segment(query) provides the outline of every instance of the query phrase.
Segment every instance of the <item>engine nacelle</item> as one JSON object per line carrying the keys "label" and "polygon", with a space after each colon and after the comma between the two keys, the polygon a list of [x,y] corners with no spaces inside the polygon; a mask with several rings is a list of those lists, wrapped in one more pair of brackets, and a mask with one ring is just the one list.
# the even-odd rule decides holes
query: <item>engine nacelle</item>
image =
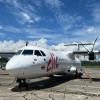
{"label": "engine nacelle", "polygon": [[89,55],[89,60],[95,60],[96,57],[95,56],[94,52],[90,52]]}

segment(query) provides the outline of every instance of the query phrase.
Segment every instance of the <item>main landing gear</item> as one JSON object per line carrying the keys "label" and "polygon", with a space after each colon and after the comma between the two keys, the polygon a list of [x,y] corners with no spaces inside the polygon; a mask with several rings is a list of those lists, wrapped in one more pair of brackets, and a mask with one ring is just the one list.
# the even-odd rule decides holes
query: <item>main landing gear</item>
{"label": "main landing gear", "polygon": [[79,72],[81,73],[76,72],[75,75],[76,78],[80,78],[81,80],[83,73]]}
{"label": "main landing gear", "polygon": [[21,89],[23,88],[28,89],[29,82],[28,81],[30,80],[26,79],[17,79],[17,83],[19,83],[18,87]]}
{"label": "main landing gear", "polygon": [[84,69],[82,68],[78,69],[77,69],[75,73],[75,77],[78,78],[82,78],[82,77],[85,73]]}

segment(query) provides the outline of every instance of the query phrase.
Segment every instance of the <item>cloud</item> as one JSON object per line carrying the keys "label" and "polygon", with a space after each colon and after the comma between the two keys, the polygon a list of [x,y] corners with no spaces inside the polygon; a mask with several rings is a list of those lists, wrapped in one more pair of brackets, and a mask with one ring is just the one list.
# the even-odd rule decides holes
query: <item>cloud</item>
{"label": "cloud", "polygon": [[71,29],[82,27],[83,27],[85,22],[84,23],[84,18],[80,15],[78,15],[80,14],[76,12],[74,13],[62,10],[64,9],[62,8],[68,6],[64,4],[62,0],[45,0],[46,4],[46,5],[54,15],[55,18],[57,23],[59,24],[65,34],[66,32],[67,31]]}
{"label": "cloud", "polygon": [[[0,50],[1,52],[5,52],[10,51],[8,52],[12,51],[10,52],[14,51],[18,51],[17,50],[25,45],[24,41],[25,42],[26,41],[21,40],[16,43],[12,40],[8,41],[6,41],[0,42]],[[9,49],[8,47],[9,45]]]}
{"label": "cloud", "polygon": [[51,8],[55,8],[59,9],[63,3],[59,0],[45,0],[46,4],[51,6]]}
{"label": "cloud", "polygon": [[49,45],[47,45],[47,39],[42,38],[39,40],[35,41],[31,41],[30,40],[29,45],[33,46],[32,45],[45,48],[49,48]]}
{"label": "cloud", "polygon": [[0,29],[4,28],[2,27],[4,26],[0,25]]}
{"label": "cloud", "polygon": [[[24,32],[24,35],[27,35],[27,38],[54,38],[59,36],[60,37],[58,33],[54,33],[54,31],[49,29],[43,28],[34,28],[30,27],[18,28],[11,26],[4,26],[3,29],[4,31],[13,33],[17,34],[15,33],[19,33],[23,34]],[[51,34],[52,32],[53,34],[54,35]]]}
{"label": "cloud", "polygon": [[36,6],[41,9],[41,8],[43,5],[43,0],[31,0],[32,3]]}
{"label": "cloud", "polygon": [[23,31],[15,27],[11,26],[4,26],[3,29],[5,31],[15,33],[21,33]]}
{"label": "cloud", "polygon": [[0,1],[6,4],[7,6],[7,8],[11,14],[13,14],[16,19],[18,23],[23,24],[34,24],[34,22],[39,22],[41,19],[40,15],[39,17],[38,14],[37,15],[36,10],[33,5],[29,2],[28,3],[24,1],[12,0],[3,0],[5,1]]}
{"label": "cloud", "polygon": [[92,26],[88,28],[87,31],[89,33],[96,33],[96,31],[94,27]]}
{"label": "cloud", "polygon": [[[3,52],[12,52],[16,51],[14,52],[19,51],[17,50],[25,46],[25,42],[27,41],[21,40],[17,41],[19,42],[15,42],[12,40],[8,41],[4,40],[6,41],[1,42],[3,41],[0,41],[0,51]],[[37,43],[37,46],[41,46],[45,48],[47,48],[47,40],[45,39],[41,39],[37,41],[31,41],[30,40],[29,45],[36,45]],[[8,47],[9,45],[9,49]]]}
{"label": "cloud", "polygon": [[93,11],[92,14],[94,18],[94,21],[98,23],[100,23],[100,3],[99,3],[91,10]]}
{"label": "cloud", "polygon": [[99,39],[100,35],[99,33],[100,31],[100,26],[96,27],[92,26],[88,26],[84,28],[84,27],[80,29],[69,32],[64,33],[66,34],[61,34],[64,32],[57,32],[55,29],[55,31],[50,29],[44,28],[36,28],[30,27],[18,28],[11,26],[3,26],[3,31],[9,32],[13,33],[17,35],[17,33],[22,34],[24,34],[24,37],[30,39],[36,39],[45,38],[49,40],[49,43],[53,44],[56,43],[56,44],[61,43],[66,43],[79,42],[83,40],[86,40],[88,42],[94,41],[94,40],[97,36]]}
{"label": "cloud", "polygon": [[62,29],[67,29],[67,30],[71,28],[72,28],[73,23],[75,23],[76,22],[75,17],[72,16],[68,14],[65,14],[59,13],[57,17],[56,15],[57,22],[64,28]]}
{"label": "cloud", "polygon": [[20,13],[26,22],[33,23],[34,23],[34,22],[29,15],[23,12],[20,12]]}
{"label": "cloud", "polygon": [[[45,38],[54,39],[55,40],[59,38],[64,37],[63,34],[56,33],[51,30],[47,29],[32,29],[31,32],[30,30],[26,30],[27,32],[30,31],[27,37],[28,38]],[[33,30],[33,31],[32,32],[32,30]],[[52,33],[52,34],[51,35],[51,33]]]}
{"label": "cloud", "polygon": [[96,37],[100,37],[100,26],[99,25],[97,26],[90,26],[84,27],[81,29],[76,30],[72,32],[72,35],[77,37],[81,37],[81,40],[85,40],[89,41],[87,40],[91,41],[92,40],[93,41]]}
{"label": "cloud", "polygon": [[40,21],[41,18],[39,17],[35,17],[34,19],[36,22]]}
{"label": "cloud", "polygon": [[0,33],[0,37],[4,37],[6,35],[4,33]]}

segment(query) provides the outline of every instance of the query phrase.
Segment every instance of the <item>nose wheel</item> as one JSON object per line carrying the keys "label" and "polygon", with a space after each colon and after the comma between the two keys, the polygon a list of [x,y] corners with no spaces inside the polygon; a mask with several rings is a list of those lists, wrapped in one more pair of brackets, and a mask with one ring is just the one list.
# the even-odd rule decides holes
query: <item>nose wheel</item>
{"label": "nose wheel", "polygon": [[23,89],[28,89],[28,83],[26,83],[26,79],[17,79],[17,83],[19,83],[18,88],[19,86],[19,89],[25,88]]}

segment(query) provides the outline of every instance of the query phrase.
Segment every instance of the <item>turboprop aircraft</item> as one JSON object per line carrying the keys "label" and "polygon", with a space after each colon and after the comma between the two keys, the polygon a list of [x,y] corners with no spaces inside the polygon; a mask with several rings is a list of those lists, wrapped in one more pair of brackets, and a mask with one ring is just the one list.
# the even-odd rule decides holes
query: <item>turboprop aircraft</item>
{"label": "turboprop aircraft", "polygon": [[[26,46],[18,50],[18,52],[16,54],[13,52],[11,53],[12,52],[2,53],[1,51],[0,55],[9,54],[13,55],[14,53],[15,55],[10,59],[6,65],[6,70],[9,74],[13,76],[18,80],[15,81],[19,83],[19,88],[24,87],[22,86],[27,87],[27,79],[30,79],[42,77],[55,75],[60,74],[62,75],[67,74],[74,74],[78,77],[80,77],[82,76],[84,72],[81,65],[81,61],[74,55],[84,54],[82,55],[87,55],[89,56],[89,60],[94,60],[96,59],[95,55],[98,54],[100,54],[100,51],[92,51],[94,50],[90,51],[89,50],[85,51],[80,51],[78,48],[78,51],[69,51],[65,52],[59,51],[54,51],[50,50],[35,46],[27,46],[26,44]],[[77,46],[84,45],[92,45],[90,44],[86,44],[78,43]],[[94,48],[95,43],[97,39],[96,39],[93,45],[93,48]],[[64,45],[67,46],[69,45]]]}

